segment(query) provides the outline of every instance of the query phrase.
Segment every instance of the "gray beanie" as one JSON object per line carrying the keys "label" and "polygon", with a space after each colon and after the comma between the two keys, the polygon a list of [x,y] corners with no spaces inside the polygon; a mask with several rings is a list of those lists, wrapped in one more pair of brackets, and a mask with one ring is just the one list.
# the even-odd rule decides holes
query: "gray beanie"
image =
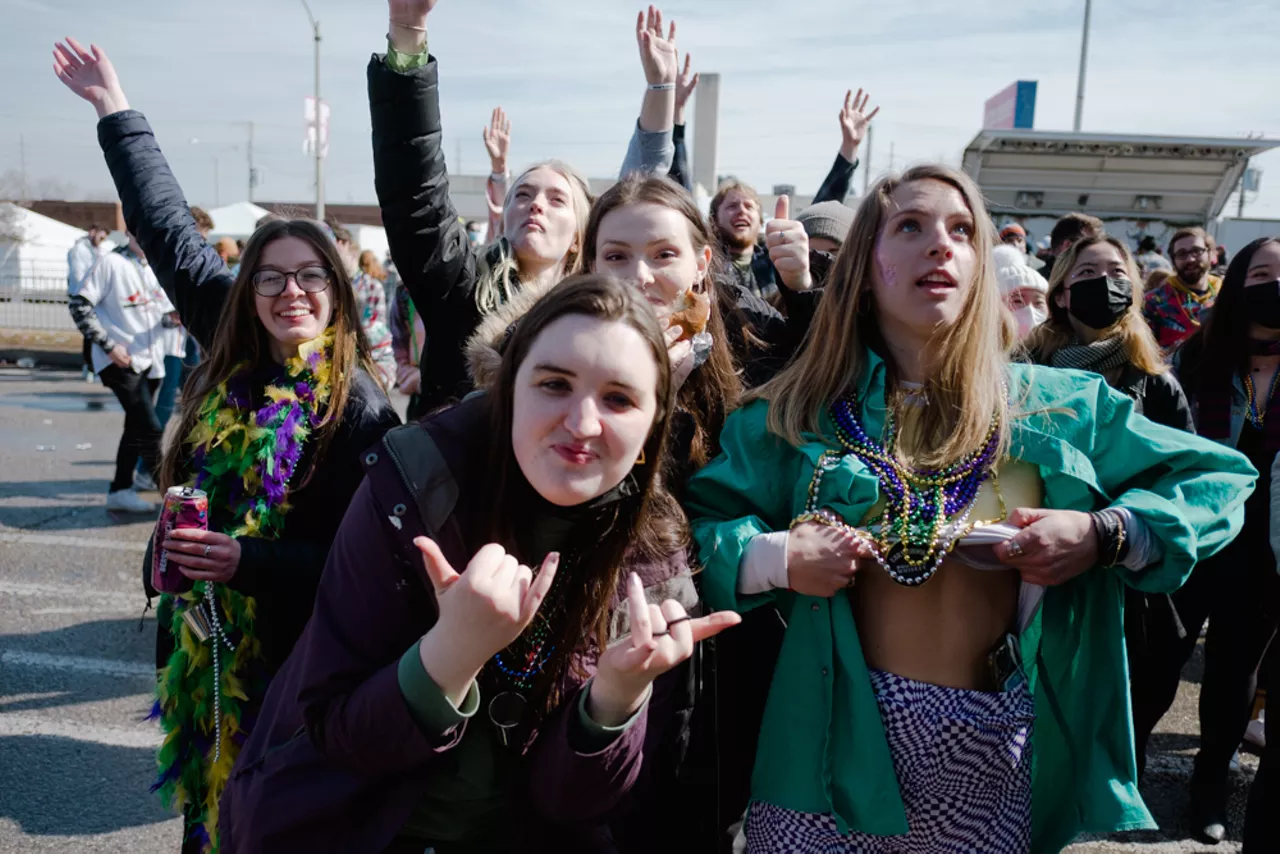
{"label": "gray beanie", "polygon": [[807,207],[796,216],[796,220],[800,222],[810,238],[823,237],[842,244],[852,225],[854,217],[853,209],[837,201],[827,201]]}

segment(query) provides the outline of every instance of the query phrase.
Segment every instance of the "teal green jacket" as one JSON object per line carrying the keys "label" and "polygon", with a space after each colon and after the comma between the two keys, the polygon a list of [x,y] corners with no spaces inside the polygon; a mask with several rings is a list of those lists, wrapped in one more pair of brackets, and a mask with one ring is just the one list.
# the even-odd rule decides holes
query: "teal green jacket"
{"label": "teal green jacket", "polygon": [[[1151,592],[1172,592],[1185,581],[1196,562],[1221,550],[1242,528],[1244,499],[1252,492],[1257,474],[1245,457],[1219,444],[1157,425],[1134,412],[1131,399],[1111,389],[1099,375],[1027,365],[1009,366],[1013,458],[1038,466],[1044,482],[1045,507],[1088,511],[1108,506],[1129,508],[1164,546],[1162,560],[1137,573],[1121,568],[1095,568],[1047,592],[1039,615],[1021,637],[1036,708],[1033,779],[1033,851],[1058,851],[1079,833],[1156,827],[1137,790],[1122,622],[1123,584]],[[904,808],[848,597],[816,598],[782,590],[751,596],[737,594],[738,563],[752,537],[785,528],[803,510],[816,461],[837,443],[812,434],[797,449],[766,430],[767,401],[755,401],[729,417],[721,438],[722,454],[691,480],[686,499],[701,560],[704,599],[715,609],[747,610],[770,601],[777,605],[788,625],[767,701],[752,781],[752,799],[796,810],[833,815],[840,829],[892,836],[908,832]],[[851,520],[862,520],[879,497],[878,480],[862,463],[848,456],[822,479],[819,504]],[[885,365],[872,353],[858,385],[867,433],[881,435],[885,416]],[[819,425],[824,436],[836,435],[826,414]]]}

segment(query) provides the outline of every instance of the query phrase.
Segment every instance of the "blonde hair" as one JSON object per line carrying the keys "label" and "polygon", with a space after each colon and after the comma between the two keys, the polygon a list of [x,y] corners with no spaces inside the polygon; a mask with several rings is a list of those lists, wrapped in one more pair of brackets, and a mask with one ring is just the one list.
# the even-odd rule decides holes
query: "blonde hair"
{"label": "blonde hair", "polygon": [[497,251],[491,251],[489,268],[481,274],[476,284],[475,295],[476,304],[482,315],[487,314],[508,301],[520,287],[520,270],[512,248],[505,236],[505,212],[509,210],[514,195],[531,173],[544,168],[554,171],[563,177],[569,185],[575,221],[575,235],[563,260],[561,278],[581,272],[585,267],[583,253],[584,237],[593,199],[587,180],[575,169],[563,161],[552,159],[533,164],[523,171],[509,186],[504,201],[503,235],[496,243]]}
{"label": "blonde hair", "polygon": [[768,429],[794,445],[802,444],[802,433],[817,433],[821,411],[853,387],[867,366],[866,349],[875,347],[883,354],[892,381],[896,368],[881,336],[872,289],[875,250],[891,204],[891,195],[900,187],[916,181],[936,180],[957,189],[974,217],[975,276],[955,323],[936,329],[928,346],[932,355],[923,387],[930,404],[920,415],[920,451],[908,457],[904,449],[897,449],[904,462],[918,466],[939,467],[955,462],[984,446],[994,413],[1002,454],[1008,447],[1007,355],[1015,340],[1012,318],[1006,317],[990,257],[996,234],[977,185],[965,174],[941,164],[924,164],[879,181],[860,203],[850,231],[838,255],[821,302],[802,348],[787,368],[750,396],[769,400]]}
{"label": "blonde hair", "polygon": [[1111,245],[1120,253],[1134,291],[1133,303],[1120,320],[1100,333],[1100,340],[1121,337],[1128,362],[1149,375],[1163,374],[1169,369],[1142,312],[1143,295],[1140,289],[1142,281],[1137,266],[1126,245],[1116,237],[1104,235],[1080,239],[1058,258],[1050,278],[1048,295],[1049,318],[1032,332],[1025,344],[1027,350],[1046,363],[1060,349],[1076,342],[1076,335],[1069,318],[1069,311],[1056,303],[1056,296],[1064,290],[1067,277],[1083,251],[1101,244]]}

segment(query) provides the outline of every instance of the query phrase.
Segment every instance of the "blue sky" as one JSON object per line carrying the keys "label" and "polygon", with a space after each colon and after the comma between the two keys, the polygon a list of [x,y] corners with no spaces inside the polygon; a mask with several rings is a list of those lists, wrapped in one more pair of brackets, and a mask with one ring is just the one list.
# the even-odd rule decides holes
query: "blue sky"
{"label": "blue sky", "polygon": [[[722,73],[720,170],[764,186],[793,183],[803,192],[816,189],[840,143],[837,115],[846,88],[864,86],[883,109],[876,121],[872,173],[893,167],[931,158],[955,162],[980,125],[984,100],[1017,78],[1039,81],[1036,127],[1069,129],[1073,113],[1083,0],[865,3],[851,0],[705,0],[668,5],[663,11],[678,21],[680,47],[693,53],[695,68]],[[222,0],[214,5],[175,0],[131,0],[127,4],[61,0],[0,0],[0,173],[18,166],[21,134],[30,178],[62,180],[84,195],[102,197],[112,188],[96,144],[92,109],[63,89],[51,72],[51,43],[68,33],[109,50],[134,107],[147,113],[191,202],[214,204],[214,157],[219,161],[221,203],[245,197],[245,122],[254,121],[261,199],[306,201],[313,198],[311,162],[302,154],[302,100],[312,89],[312,39],[305,13],[297,0]],[[504,105],[513,121],[513,167],[554,155],[596,177],[616,171],[644,88],[633,36],[636,3],[613,0],[443,0],[430,19],[431,50],[440,60],[447,159],[451,171],[487,172],[480,131],[494,105]],[[1255,0],[1098,0],[1094,10],[1084,124],[1087,131],[1230,136],[1256,132],[1280,139],[1280,51],[1276,51],[1274,4]],[[330,202],[374,202],[364,68],[370,53],[385,46],[386,10],[378,0],[311,0],[323,30],[322,95],[331,103],[334,126],[325,178]],[[1262,193],[1245,214],[1280,218],[1279,151],[1254,162],[1264,170]]]}

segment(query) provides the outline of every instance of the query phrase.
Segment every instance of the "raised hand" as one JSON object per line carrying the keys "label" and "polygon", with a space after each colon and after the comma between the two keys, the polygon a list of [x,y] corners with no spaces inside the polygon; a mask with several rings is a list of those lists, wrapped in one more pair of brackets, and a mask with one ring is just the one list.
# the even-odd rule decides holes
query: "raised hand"
{"label": "raised hand", "polygon": [[649,6],[647,12],[640,12],[637,19],[636,34],[641,59],[647,81],[650,85],[661,84],[676,84],[679,70],[679,53],[675,44],[676,25],[674,21],[670,22],[669,33],[664,39],[662,31],[663,20],[661,11],[653,6]]}
{"label": "raised hand", "polygon": [[851,90],[848,91],[839,117],[842,133],[841,155],[847,160],[853,161],[857,149],[865,135],[868,125],[879,111],[878,106],[868,114],[867,109],[869,96],[860,88],[855,96]]}
{"label": "raised hand", "polygon": [[684,112],[688,100],[696,88],[700,74],[691,72],[691,56],[686,53],[684,66],[676,81],[675,124],[684,124]]}
{"label": "raised hand", "polygon": [[734,612],[717,612],[701,618],[691,618],[676,600],[668,599],[660,606],[647,604],[639,576],[632,572],[628,582],[628,603],[631,619],[631,633],[604,650],[599,660],[588,698],[588,712],[593,720],[604,726],[616,726],[632,715],[644,701],[652,681],[691,657],[695,643],[711,637],[740,622],[741,618]]}
{"label": "raised hand", "polygon": [[435,591],[439,614],[437,621],[421,642],[420,653],[426,671],[447,696],[457,701],[464,697],[471,682],[489,659],[512,643],[531,622],[552,584],[559,561],[558,553],[548,553],[537,576],[496,544],[486,545],[475,554],[462,575],[456,572],[433,540],[419,536],[413,542],[423,555],[425,569]]}
{"label": "raised hand", "polygon": [[53,51],[55,74],[67,88],[94,106],[100,118],[130,108],[114,68],[105,51],[92,44],[87,51],[75,38],[67,37],[64,42],[55,44]]}
{"label": "raised hand", "polygon": [[809,252],[809,238],[801,223],[790,219],[789,196],[783,195],[778,198],[774,218],[765,225],[765,236],[770,258],[784,285],[794,291],[806,291],[812,288],[813,282],[810,271]]}
{"label": "raised hand", "polygon": [[406,53],[416,53],[421,51],[426,42],[426,24],[428,15],[439,0],[388,0],[389,24],[389,37],[396,50]]}
{"label": "raised hand", "polygon": [[489,126],[482,129],[482,134],[485,146],[491,159],[492,173],[496,175],[505,175],[507,167],[507,160],[510,144],[510,134],[511,124],[509,119],[501,107],[496,107],[493,111]]}

